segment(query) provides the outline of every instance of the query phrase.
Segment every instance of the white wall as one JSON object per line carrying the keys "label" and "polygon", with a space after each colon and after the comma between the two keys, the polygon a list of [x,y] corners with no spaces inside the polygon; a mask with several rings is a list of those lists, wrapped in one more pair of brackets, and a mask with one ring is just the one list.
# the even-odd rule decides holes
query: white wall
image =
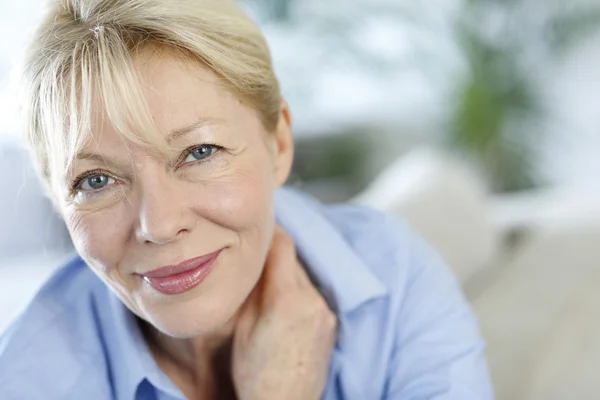
{"label": "white wall", "polygon": [[600,51],[600,34],[591,37],[567,55],[564,60],[549,69],[544,78],[543,85],[547,92],[548,107],[551,109],[550,118],[547,122],[549,134],[544,150],[543,163],[549,177],[554,181],[562,185],[584,187],[600,188]]}
{"label": "white wall", "polygon": [[17,113],[14,88],[14,63],[21,56],[22,50],[36,22],[41,15],[43,0],[0,0],[0,136],[13,135],[18,135],[18,122],[15,117]]}
{"label": "white wall", "polygon": [[26,152],[13,140],[5,138],[0,140],[0,261],[50,252],[64,252],[70,248],[70,239],[61,218],[53,211],[50,201],[43,194],[37,177],[32,169]]}

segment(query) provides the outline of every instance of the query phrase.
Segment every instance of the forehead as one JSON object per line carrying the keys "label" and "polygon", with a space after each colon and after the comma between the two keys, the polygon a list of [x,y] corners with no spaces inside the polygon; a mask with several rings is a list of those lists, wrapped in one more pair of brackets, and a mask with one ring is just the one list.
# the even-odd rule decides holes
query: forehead
{"label": "forehead", "polygon": [[[153,123],[158,125],[161,131],[176,128],[172,126],[193,115],[197,117],[224,117],[232,112],[238,102],[236,96],[226,90],[218,76],[211,70],[200,63],[168,52],[158,52],[147,50],[132,58],[132,67],[140,87],[141,94],[150,114]],[[100,116],[104,119],[110,119],[105,107],[98,107],[102,112]],[[130,102],[130,98],[120,98],[113,101],[123,103]]]}
{"label": "forehead", "polygon": [[[98,110],[93,117],[91,134],[94,141],[100,140],[107,145],[113,146],[124,138],[139,137],[142,142],[157,142],[168,138],[178,131],[203,121],[234,127],[248,124],[248,118],[259,119],[255,112],[244,104],[237,96],[227,89],[222,79],[210,69],[197,61],[175,53],[148,49],[132,57],[132,69],[136,76],[136,82],[139,86],[141,98],[148,113],[136,113],[137,105],[134,100],[123,96],[114,100],[118,105],[112,110],[121,115],[113,116],[108,110],[109,106],[104,102],[93,109]],[[131,134],[124,134],[123,123],[119,124],[119,120],[127,120],[127,124],[131,129]],[[159,151],[165,143],[161,142],[157,147]],[[151,140],[154,135],[158,140]]]}
{"label": "forehead", "polygon": [[228,111],[236,102],[236,96],[226,90],[223,82],[212,70],[198,62],[187,58],[174,56],[170,53],[150,54],[146,52],[133,59],[134,68],[139,75],[144,96],[150,108],[159,113],[153,117],[162,116],[163,113],[177,113],[178,110],[201,109],[206,113],[213,113],[222,111],[225,106]]}

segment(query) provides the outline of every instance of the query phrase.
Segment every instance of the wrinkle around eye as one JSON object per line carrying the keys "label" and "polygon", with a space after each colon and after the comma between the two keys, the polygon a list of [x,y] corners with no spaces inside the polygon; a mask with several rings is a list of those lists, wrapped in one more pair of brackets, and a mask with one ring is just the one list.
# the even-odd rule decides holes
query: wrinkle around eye
{"label": "wrinkle around eye", "polygon": [[208,184],[218,183],[220,181],[226,180],[231,176],[236,174],[235,162],[228,157],[217,156],[213,159],[205,161],[208,165],[203,166],[201,165],[196,168],[193,164],[181,169],[178,175],[179,179],[189,183]]}
{"label": "wrinkle around eye", "polygon": [[129,196],[127,192],[127,185],[116,182],[100,190],[83,191],[79,191],[72,194],[70,202],[78,209],[90,211],[93,210],[103,209],[111,206],[123,199],[127,199]]}

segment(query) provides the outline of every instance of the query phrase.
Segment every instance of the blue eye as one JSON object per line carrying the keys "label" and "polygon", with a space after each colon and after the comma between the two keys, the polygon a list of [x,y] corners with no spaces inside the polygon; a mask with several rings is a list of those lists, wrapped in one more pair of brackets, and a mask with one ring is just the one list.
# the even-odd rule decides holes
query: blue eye
{"label": "blue eye", "polygon": [[79,189],[86,191],[91,191],[100,190],[111,184],[115,183],[115,180],[107,175],[98,174],[96,175],[92,175],[82,179],[79,185]]}
{"label": "blue eye", "polygon": [[190,150],[184,162],[190,162],[203,160],[213,155],[217,149],[217,147],[212,145],[201,145]]}

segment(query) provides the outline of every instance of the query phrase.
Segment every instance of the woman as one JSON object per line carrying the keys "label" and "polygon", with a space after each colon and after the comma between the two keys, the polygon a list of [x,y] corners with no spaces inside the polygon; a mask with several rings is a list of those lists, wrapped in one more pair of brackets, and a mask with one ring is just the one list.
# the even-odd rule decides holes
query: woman
{"label": "woman", "polygon": [[13,399],[429,399],[490,399],[491,395],[481,341],[472,315],[456,284],[439,259],[398,221],[376,212],[352,206],[323,206],[301,194],[278,188],[287,180],[293,156],[290,111],[280,94],[265,41],[256,26],[231,2],[223,0],[64,0],[53,4],[37,31],[25,65],[27,138],[50,196],[67,225],[79,257],[54,275],[0,341],[0,399]]}

